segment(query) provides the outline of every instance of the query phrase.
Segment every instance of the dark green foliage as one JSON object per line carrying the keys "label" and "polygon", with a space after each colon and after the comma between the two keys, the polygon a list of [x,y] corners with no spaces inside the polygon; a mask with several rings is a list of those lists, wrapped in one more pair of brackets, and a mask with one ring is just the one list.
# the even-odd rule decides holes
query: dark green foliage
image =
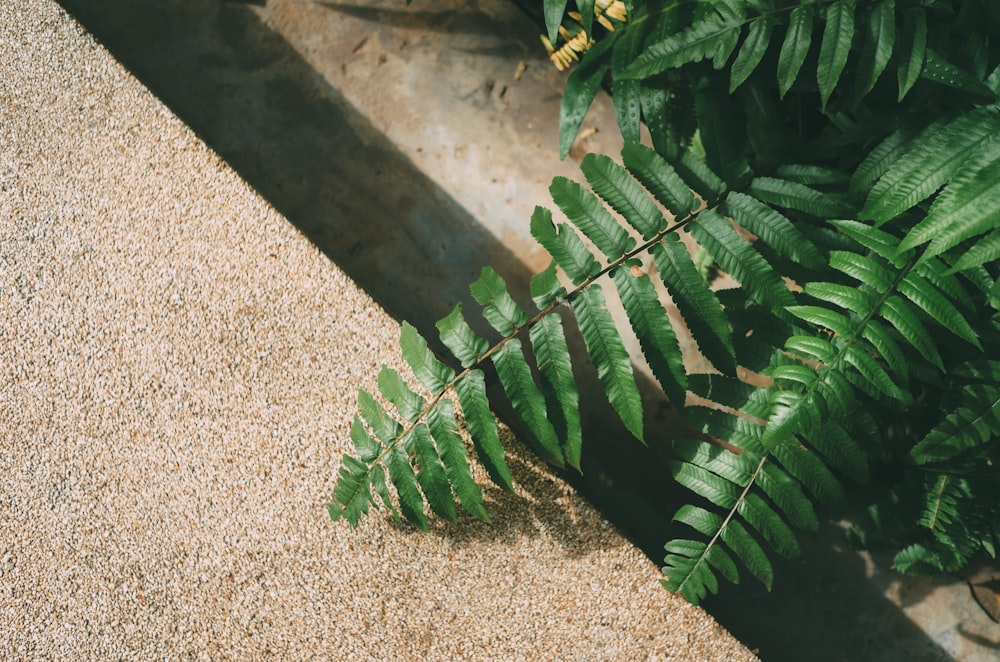
{"label": "dark green foliage", "polygon": [[[426,527],[425,505],[444,519],[456,519],[455,500],[476,517],[488,517],[471,473],[453,402],[458,401],[475,453],[497,484],[512,489],[481,371],[489,360],[528,440],[546,461],[579,468],[582,441],[575,365],[589,357],[611,406],[639,441],[646,432],[634,369],[647,369],[691,425],[726,444],[674,440],[671,475],[694,494],[673,516],[691,535],[666,544],[664,585],[695,603],[745,571],[769,587],[776,580],[769,555],[797,556],[796,529],[815,532],[820,521],[814,502],[837,506],[851,487],[878,472],[898,477],[858,534],[869,543],[888,535],[899,547],[894,566],[904,572],[951,572],[982,552],[995,557],[1000,527],[1000,361],[1000,141],[1000,24],[981,0],[822,0],[809,2],[715,0],[660,8],[659,3],[632,2],[629,21],[589,50],[566,82],[560,143],[565,154],[598,87],[609,73],[623,135],[634,139],[640,119],[647,123],[654,149],[627,139],[619,163],[607,156],[587,155],[580,165],[586,184],[557,177],[549,190],[566,223],[539,206],[531,218],[531,233],[552,257],[552,264],[531,280],[532,310],[514,302],[500,276],[487,267],[471,292],[500,340],[488,341],[471,330],[459,307],[438,324],[441,339],[463,370],[456,374],[408,324],[403,328],[402,354],[427,393],[417,394],[395,370],[383,369],[378,390],[398,413],[389,415],[374,397],[362,391],[351,437],[358,455],[344,457],[330,513],[353,524],[381,503],[419,527]],[[618,295],[646,364],[635,367],[605,298]],[[692,242],[740,286],[718,291],[703,277],[689,248]],[[687,330],[714,371],[688,374],[677,338]],[[579,328],[588,357],[571,356],[563,320]],[[554,26],[564,2],[545,2],[547,25]],[[753,383],[740,381],[741,367],[754,371]],[[653,279],[661,280],[670,300],[661,300]]]}

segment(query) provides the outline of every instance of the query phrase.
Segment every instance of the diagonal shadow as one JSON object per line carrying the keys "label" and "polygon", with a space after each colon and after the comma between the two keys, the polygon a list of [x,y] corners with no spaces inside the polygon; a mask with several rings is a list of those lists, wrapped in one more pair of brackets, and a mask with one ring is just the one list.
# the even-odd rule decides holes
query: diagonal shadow
{"label": "diagonal shadow", "polygon": [[[529,273],[524,264],[368,122],[279,35],[262,23],[250,7],[263,1],[191,2],[184,0],[58,0],[75,17],[253,187],[394,317],[410,321],[430,339],[435,338],[434,323],[460,301],[473,306],[467,287],[484,265],[492,265],[508,282],[516,299],[527,302]],[[587,432],[583,476],[566,475],[657,563],[662,557],[663,540],[687,533],[673,529],[667,517],[681,501],[676,484],[669,478],[667,440],[676,434],[676,415],[650,402],[649,438],[663,440],[650,450],[630,441],[602,396],[581,394]],[[756,591],[749,581],[740,587],[727,587],[723,596],[706,606],[727,628],[769,660],[850,660],[863,633],[828,629],[825,612],[801,608],[802,591],[780,579],[797,568],[778,568],[779,586],[772,595]],[[877,604],[895,628],[894,634],[935,653],[926,659],[947,659],[943,652],[863,579],[864,573],[845,554],[842,574],[830,574],[821,567],[807,566],[819,599],[848,575],[854,578],[849,599],[865,604]],[[489,31],[470,24],[467,16],[377,10],[329,2],[329,9],[387,24],[489,37]],[[816,539],[814,547],[830,550],[830,539]],[[848,618],[846,630],[864,627]]]}
{"label": "diagonal shadow", "polygon": [[495,33],[488,21],[484,21],[478,12],[466,10],[446,9],[434,11],[411,9],[389,9],[334,2],[321,1],[316,4],[342,14],[374,23],[424,32],[475,35],[491,35]]}

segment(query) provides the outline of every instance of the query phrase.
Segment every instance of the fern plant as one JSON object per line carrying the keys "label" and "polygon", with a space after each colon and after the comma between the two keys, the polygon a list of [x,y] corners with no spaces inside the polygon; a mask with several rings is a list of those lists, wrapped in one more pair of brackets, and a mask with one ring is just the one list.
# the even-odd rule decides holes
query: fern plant
{"label": "fern plant", "polygon": [[[439,337],[461,367],[457,372],[433,353],[415,328],[403,324],[403,356],[428,393],[418,395],[396,371],[384,367],[377,384],[392,413],[364,392],[351,434],[358,456],[344,456],[330,512],[354,525],[378,503],[420,527],[427,527],[425,507],[454,522],[458,504],[478,518],[489,519],[471,472],[458,409],[478,459],[499,486],[513,488],[486,392],[484,369],[490,364],[532,447],[553,465],[579,468],[583,440],[576,369],[581,360],[591,360],[608,401],[637,440],[645,439],[641,394],[623,334],[605,301],[619,298],[648,370],[687,421],[721,443],[675,439],[670,472],[693,496],[672,515],[692,535],[666,543],[664,586],[695,602],[746,572],[770,587],[774,578],[770,554],[798,555],[797,531],[817,530],[816,503],[838,504],[851,484],[867,481],[873,468],[899,476],[886,499],[871,508],[871,522],[900,521],[903,526],[858,528],[861,537],[887,537],[901,547],[894,565],[904,572],[953,571],[981,552],[995,557],[1000,517],[992,507],[1000,493],[997,459],[1000,419],[1000,301],[1000,48],[1000,11],[980,0],[816,0],[804,2],[716,0],[663,7],[627,2],[628,16],[587,49],[565,84],[560,142],[565,155],[595,92],[608,78],[625,144],[619,160],[591,153],[580,162],[585,185],[556,177],[549,192],[568,224],[539,206],[530,220],[532,235],[552,256],[552,264],[529,283],[534,307],[524,311],[496,272],[487,267],[470,291],[497,336],[485,339],[471,329],[460,306],[438,323]],[[699,246],[739,287],[718,290],[707,283],[681,236]],[[711,371],[686,372],[678,339],[688,329]],[[575,327],[584,340],[586,357],[571,354],[566,334]],[[653,279],[660,280],[684,322],[673,322]],[[550,32],[567,3],[545,1]],[[581,15],[594,14],[593,3],[577,2]],[[653,147],[638,142],[644,121]],[[589,40],[593,22],[580,21]]]}

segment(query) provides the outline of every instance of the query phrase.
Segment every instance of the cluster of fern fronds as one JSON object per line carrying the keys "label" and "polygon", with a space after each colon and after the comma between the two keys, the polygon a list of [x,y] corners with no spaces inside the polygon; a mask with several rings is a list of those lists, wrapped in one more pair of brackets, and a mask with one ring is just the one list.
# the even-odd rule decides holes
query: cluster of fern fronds
{"label": "cluster of fern fronds", "polygon": [[[608,400],[635,438],[644,439],[642,402],[620,324],[608,313],[607,297],[619,298],[650,372],[687,421],[726,445],[681,439],[673,443],[672,477],[694,493],[673,515],[692,535],[666,544],[665,585],[695,602],[746,572],[771,586],[771,551],[790,558],[800,551],[795,531],[818,528],[817,503],[839,503],[852,483],[867,481],[871,470],[896,477],[861,535],[887,538],[900,547],[894,565],[903,572],[955,571],[977,554],[996,555],[1000,522],[1000,288],[1000,8],[988,0],[713,0],[674,4],[631,2],[624,22],[586,50],[565,84],[560,142],[565,155],[598,88],[608,82],[626,144],[619,160],[591,154],[580,163],[586,185],[556,177],[550,191],[567,224],[540,206],[531,218],[531,233],[552,256],[552,264],[530,282],[534,306],[528,311],[514,301],[500,276],[487,267],[471,292],[497,336],[485,339],[472,330],[459,307],[438,325],[440,339],[454,357],[436,358],[416,329],[403,325],[402,352],[429,396],[418,395],[389,367],[379,377],[379,389],[395,414],[364,393],[351,435],[359,455],[344,457],[330,513],[354,524],[378,502],[425,527],[424,504],[444,518],[456,519],[455,497],[467,511],[486,520],[481,491],[473,481],[456,413],[460,408],[471,445],[495,482],[513,487],[485,391],[484,367],[490,363],[532,446],[553,465],[578,467],[583,440],[574,357],[566,340],[571,326],[580,333]],[[688,374],[667,304],[674,304],[712,370]],[[696,265],[681,235],[692,238],[740,287],[713,290]],[[557,28],[566,2],[545,1],[549,29]],[[581,15],[593,14],[593,2],[578,2]],[[653,146],[639,144],[643,122]],[[654,278],[665,284],[669,302],[659,295]]]}

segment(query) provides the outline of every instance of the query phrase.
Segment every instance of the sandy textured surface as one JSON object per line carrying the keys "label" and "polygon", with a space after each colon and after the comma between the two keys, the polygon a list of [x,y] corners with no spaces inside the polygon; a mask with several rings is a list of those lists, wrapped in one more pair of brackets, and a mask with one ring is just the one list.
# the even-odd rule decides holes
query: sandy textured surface
{"label": "sandy textured surface", "polygon": [[582,501],[525,459],[515,459],[520,497],[488,492],[495,525],[468,524],[419,534],[377,515],[355,532],[329,520],[325,510],[360,386],[372,390],[380,363],[401,364],[394,345],[398,327],[49,0],[0,1],[0,645],[1,659],[385,659],[739,660],[753,657],[705,614],[658,588],[656,568]]}

